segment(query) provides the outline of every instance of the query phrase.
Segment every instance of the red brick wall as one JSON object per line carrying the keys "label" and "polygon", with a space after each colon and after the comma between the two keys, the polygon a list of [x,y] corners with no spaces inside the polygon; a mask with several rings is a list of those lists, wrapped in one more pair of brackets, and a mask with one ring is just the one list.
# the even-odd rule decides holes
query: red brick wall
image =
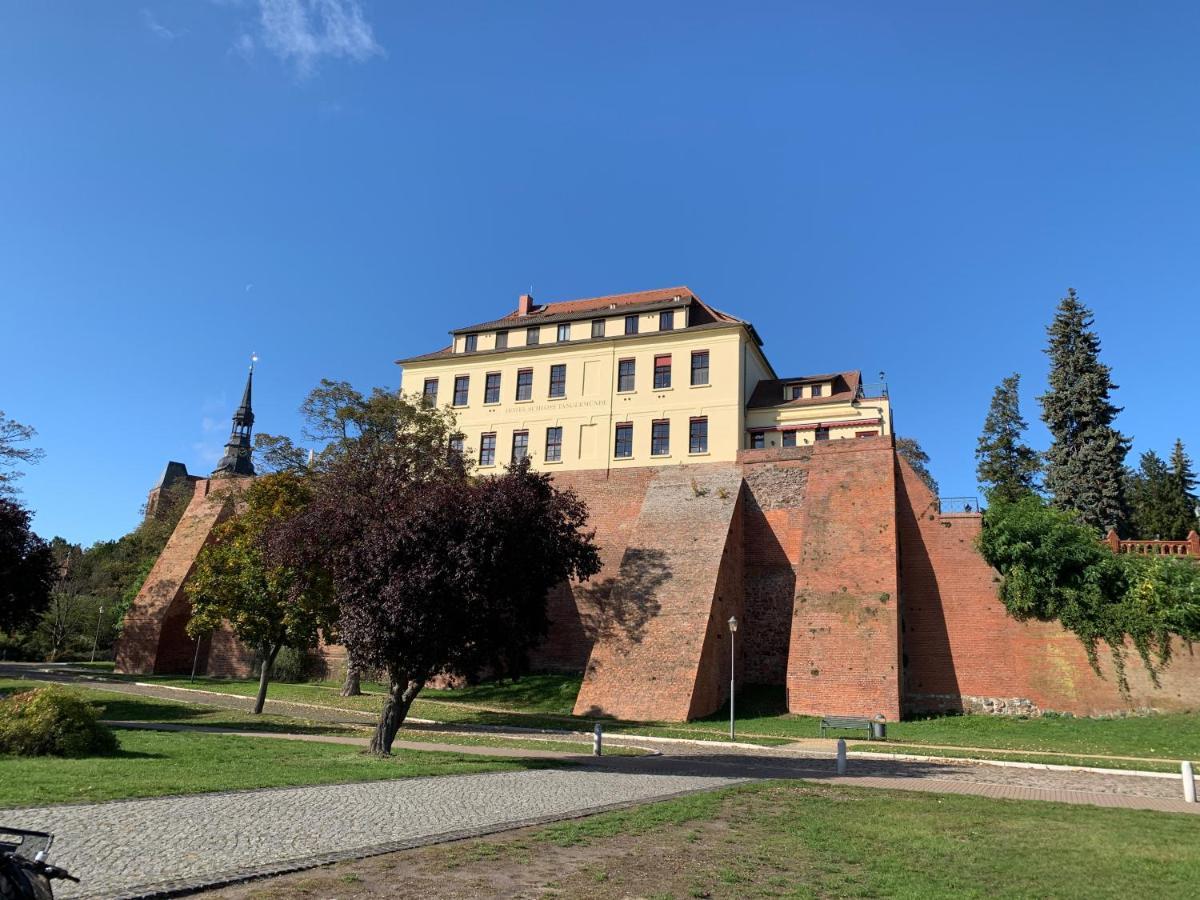
{"label": "red brick wall", "polygon": [[116,647],[116,671],[126,673],[169,673],[190,672],[195,652],[195,642],[185,634],[184,628],[190,615],[190,605],[182,589],[195,564],[199,552],[209,540],[213,528],[232,514],[237,496],[251,483],[249,478],[197,480],[192,499],[130,608]]}
{"label": "red brick wall", "polygon": [[[783,498],[779,509],[766,514],[779,548],[794,563],[795,589],[787,658],[786,683],[789,710],[796,713],[873,715],[879,713],[896,720],[900,712],[898,589],[894,454],[890,437],[883,436],[815,444],[806,448],[745,451],[740,456],[749,484],[763,477],[753,472],[756,466],[787,466],[807,458],[807,474],[799,507],[789,506],[790,500]],[[762,561],[764,553],[776,555],[774,548],[748,550],[748,560]],[[755,628],[748,615],[747,630]]]}
{"label": "red brick wall", "polygon": [[615,617],[620,611],[612,609],[608,601],[619,574],[623,556],[629,544],[629,536],[640,514],[648,483],[656,470],[646,467],[604,473],[600,471],[555,473],[555,486],[575,490],[587,503],[589,511],[588,528],[594,531],[602,562],[602,571],[585,583],[559,586],[548,598],[549,628],[546,639],[530,656],[531,667],[536,671],[583,672],[595,641],[619,625]]}
{"label": "red brick wall", "polygon": [[998,575],[982,560],[974,546],[982,522],[978,516],[940,516],[935,498],[905,462],[899,462],[898,507],[901,550],[905,708],[908,712],[959,710],[1012,713],[1056,711],[1090,715],[1145,708],[1186,709],[1200,708],[1200,658],[1183,646],[1177,647],[1174,661],[1161,678],[1161,688],[1155,688],[1136,654],[1129,656],[1130,698],[1123,698],[1116,687],[1109,652],[1100,648],[1101,677],[1091,669],[1078,638],[1055,623],[1019,622],[1008,615],[996,593]]}
{"label": "red brick wall", "polygon": [[731,533],[737,537],[741,478],[735,466],[657,467],[650,475],[640,513],[627,537],[617,577],[597,611],[611,626],[594,644],[575,706],[576,714],[608,714],[623,718],[680,720],[712,711],[722,702],[719,671],[720,655],[714,648],[717,617],[736,607],[736,600],[723,594],[736,591],[740,575],[740,548],[728,546]]}
{"label": "red brick wall", "polygon": [[779,449],[773,461],[744,465],[744,591],[745,621],[739,637],[746,652],[740,674],[745,683],[779,685],[785,683],[800,549],[800,528],[812,447]]}

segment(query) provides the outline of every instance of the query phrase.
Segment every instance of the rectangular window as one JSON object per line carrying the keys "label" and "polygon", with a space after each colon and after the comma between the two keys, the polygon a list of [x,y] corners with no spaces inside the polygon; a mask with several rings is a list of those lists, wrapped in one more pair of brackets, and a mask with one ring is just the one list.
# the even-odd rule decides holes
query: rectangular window
{"label": "rectangular window", "polygon": [[453,403],[454,406],[464,406],[468,404],[469,376],[464,375],[455,377]]}
{"label": "rectangular window", "polygon": [[474,334],[469,334],[465,336],[464,346],[466,352],[475,352],[477,349],[478,335]]}
{"label": "rectangular window", "polygon": [[481,435],[479,464],[482,466],[490,466],[495,464],[496,436],[495,432]]}
{"label": "rectangular window", "polygon": [[659,330],[662,331],[674,330],[674,310],[660,311],[659,324]]}
{"label": "rectangular window", "polygon": [[800,399],[802,396],[802,386],[791,386],[791,400]]}
{"label": "rectangular window", "polygon": [[485,395],[484,402],[490,404],[500,402],[501,378],[501,373],[487,373],[485,377]]}
{"label": "rectangular window", "polygon": [[694,351],[691,356],[691,385],[696,386],[709,384],[709,351],[703,350],[701,351]]}
{"label": "rectangular window", "polygon": [[513,433],[512,450],[512,461],[514,464],[525,458],[528,454],[528,431],[519,431]]}
{"label": "rectangular window", "polygon": [[750,440],[750,445],[752,449],[763,449],[765,446],[765,434],[761,432],[751,433]]}
{"label": "rectangular window", "polygon": [[561,461],[562,445],[562,437],[563,431],[562,427],[548,427],[546,431],[545,460],[549,462],[557,461]]}
{"label": "rectangular window", "polygon": [[657,420],[652,423],[651,448],[651,456],[664,456],[670,454],[670,425],[669,420]]}
{"label": "rectangular window", "polygon": [[570,324],[559,324],[557,327],[557,333],[556,337],[558,342],[570,341]]}
{"label": "rectangular window", "polygon": [[533,369],[520,369],[517,374],[516,399],[518,402],[532,399]]}
{"label": "rectangular window", "polygon": [[856,438],[868,437],[877,436],[879,431],[873,430],[866,430],[864,431],[857,431],[855,434]]}
{"label": "rectangular window", "polygon": [[619,361],[618,366],[618,392],[627,392],[635,390],[635,359],[624,359]]}
{"label": "rectangular window", "polygon": [[605,336],[606,320],[601,319],[592,321],[591,326],[591,338],[602,338]]}
{"label": "rectangular window", "polygon": [[449,445],[451,453],[460,456],[463,454],[464,446],[464,436],[460,434],[455,434],[450,438]]}
{"label": "rectangular window", "polygon": [[509,331],[499,331],[496,333],[495,346],[496,349],[507,349],[508,345],[508,339]]}
{"label": "rectangular window", "polygon": [[811,391],[811,397],[816,398],[820,398],[823,394],[823,385],[817,384],[812,386]]}
{"label": "rectangular window", "polygon": [[423,395],[430,405],[436,405],[438,392],[438,378],[430,378],[424,380],[423,389]]}
{"label": "rectangular window", "polygon": [[630,458],[633,454],[633,427],[632,423],[616,424],[614,456],[618,458]]}
{"label": "rectangular window", "polygon": [[656,356],[654,362],[654,380],[653,385],[655,389],[663,389],[671,387],[671,355],[664,355]]}
{"label": "rectangular window", "polygon": [[540,328],[535,326],[527,328],[526,345],[538,345],[540,342]]}
{"label": "rectangular window", "polygon": [[828,441],[830,438],[830,431],[828,427],[819,427],[815,429],[814,439],[817,441]]}
{"label": "rectangular window", "polygon": [[566,393],[566,364],[556,364],[551,366],[550,371],[550,380],[549,397],[554,398],[564,397]]}
{"label": "rectangular window", "polygon": [[638,316],[634,315],[625,317],[625,335],[634,335],[638,334]]}
{"label": "rectangular window", "polygon": [[689,428],[689,453],[695,454],[708,452],[708,426],[707,417],[691,418]]}
{"label": "rectangular window", "polygon": [[782,434],[782,447],[795,447],[797,444],[797,436],[795,431],[784,431]]}

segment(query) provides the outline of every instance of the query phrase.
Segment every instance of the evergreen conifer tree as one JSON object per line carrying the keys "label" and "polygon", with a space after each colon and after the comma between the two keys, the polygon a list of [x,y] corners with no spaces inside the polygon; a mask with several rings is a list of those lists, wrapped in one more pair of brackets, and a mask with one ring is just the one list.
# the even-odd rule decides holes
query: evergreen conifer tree
{"label": "evergreen conifer tree", "polygon": [[1129,449],[1129,440],[1112,426],[1120,409],[1110,401],[1110,392],[1116,388],[1110,377],[1110,368],[1099,361],[1100,340],[1092,329],[1093,315],[1071,288],[1059,304],[1054,321],[1048,328],[1049,344],[1046,351],[1050,358],[1049,389],[1041,398],[1043,418],[1052,435],[1052,444],[1046,455],[1045,486],[1057,507],[1077,512],[1085,523],[1102,532],[1113,526],[1123,533],[1127,522],[1124,461]]}
{"label": "evergreen conifer tree", "polygon": [[1019,406],[1019,374],[1015,373],[1005,379],[996,387],[976,450],[978,481],[985,486],[989,499],[997,501],[1014,501],[1034,491],[1036,478],[1040,465],[1038,454],[1021,440],[1028,423],[1021,416]]}
{"label": "evergreen conifer tree", "polygon": [[1165,539],[1182,540],[1193,529],[1200,531],[1200,522],[1197,515],[1198,498],[1195,492],[1197,479],[1181,439],[1176,439],[1170,459],[1170,484],[1168,522],[1169,532]]}
{"label": "evergreen conifer tree", "polygon": [[1130,531],[1135,538],[1143,540],[1169,539],[1171,530],[1170,515],[1172,484],[1168,465],[1151,449],[1141,455],[1138,469],[1129,473],[1126,492],[1130,513]]}

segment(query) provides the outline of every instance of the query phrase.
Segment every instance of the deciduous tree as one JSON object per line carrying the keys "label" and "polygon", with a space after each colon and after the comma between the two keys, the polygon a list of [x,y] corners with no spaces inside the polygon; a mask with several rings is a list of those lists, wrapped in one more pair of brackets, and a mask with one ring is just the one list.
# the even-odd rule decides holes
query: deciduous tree
{"label": "deciduous tree", "polygon": [[1034,491],[1040,464],[1037,452],[1023,442],[1023,434],[1028,425],[1021,415],[1019,405],[1019,374],[1015,373],[1006,378],[996,387],[976,450],[978,480],[985,488],[989,499],[1015,500]]}
{"label": "deciduous tree", "polygon": [[22,475],[14,469],[21,463],[32,464],[40,460],[44,454],[42,450],[25,445],[37,434],[34,429],[5,416],[4,410],[0,410],[0,497],[9,496],[17,492],[13,481]]}
{"label": "deciduous tree", "polygon": [[470,479],[460,455],[448,451],[454,422],[443,410],[399,399],[393,426],[345,443],[340,453],[330,456],[317,476],[314,500],[279,540],[305,559],[327,567],[339,609],[339,633],[361,662],[385,670],[391,685],[370,748],[386,755],[415,697],[428,679],[441,672],[474,675],[485,669],[501,675],[521,671],[527,651],[545,634],[547,591],[568,578],[586,578],[598,571],[599,557],[590,535],[583,534],[587,508],[573,493],[556,489],[548,477],[531,472],[526,461],[498,477]]}
{"label": "deciduous tree", "polygon": [[1057,508],[1076,511],[1085,523],[1100,532],[1112,526],[1123,532],[1128,518],[1124,488],[1124,461],[1129,449],[1129,440],[1112,425],[1120,409],[1111,402],[1110,395],[1114,389],[1109,367],[1099,361],[1100,341],[1093,328],[1093,316],[1072,288],[1059,304],[1054,320],[1048,328],[1049,343],[1046,352],[1050,358],[1049,389],[1041,398],[1043,418],[1052,435],[1052,444],[1046,454],[1045,487]]}
{"label": "deciduous tree", "polygon": [[895,437],[895,450],[901,457],[907,461],[914,471],[936,496],[939,492],[939,486],[928,467],[930,458],[916,439],[905,437]]}
{"label": "deciduous tree", "polygon": [[304,509],[312,494],[306,476],[295,472],[281,472],[260,477],[244,492],[245,509],[214,529],[213,541],[202,550],[186,588],[193,607],[187,631],[195,638],[210,633],[227,620],[239,640],[259,650],[261,660],[260,683],[253,712],[260,713],[264,707],[271,668],[280,649],[285,646],[304,651],[316,646],[320,631],[331,627],[335,614],[327,581],[319,567],[305,568],[279,561],[271,550],[273,537]]}
{"label": "deciduous tree", "polygon": [[48,605],[55,578],[54,560],[49,544],[36,535],[30,527],[31,515],[23,506],[11,499],[0,497],[0,630],[10,635],[17,630],[33,624]]}

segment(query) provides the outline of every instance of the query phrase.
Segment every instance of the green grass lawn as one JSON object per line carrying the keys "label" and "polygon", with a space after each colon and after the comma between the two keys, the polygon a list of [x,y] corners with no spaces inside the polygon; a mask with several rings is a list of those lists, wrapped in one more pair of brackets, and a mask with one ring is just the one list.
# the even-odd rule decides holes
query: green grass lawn
{"label": "green grass lawn", "polygon": [[833,788],[796,782],[742,788],[716,795],[701,795],[546,828],[538,839],[553,844],[579,844],[618,834],[659,834],[668,828],[689,837],[683,826],[720,819],[726,826],[709,837],[700,830],[693,842],[707,845],[696,856],[696,871],[681,870],[678,875],[696,897],[716,886],[715,896],[891,896],[916,897],[1067,896],[1192,896],[1200,873],[1199,823],[1191,816],[930,794]]}
{"label": "green grass lawn", "polygon": [[[1169,760],[1200,759],[1200,713],[1188,713],[1106,718],[1088,718],[1053,716],[1027,719],[977,715],[936,717],[888,724],[889,741],[966,748],[985,748],[1032,753],[1058,752],[1081,756],[1098,755],[1133,756]],[[590,730],[595,720],[569,715],[580,681],[577,676],[538,675],[512,682],[492,683],[452,690],[423,690],[410,711],[414,717],[461,724]],[[819,718],[786,714],[781,688],[749,687],[738,696],[737,717],[738,739],[767,744],[819,737]],[[271,684],[269,698],[377,713],[382,701],[383,685],[363,685],[371,693],[355,698],[339,698],[337,683],[318,682],[303,684]],[[707,717],[690,723],[637,723],[603,720],[608,732],[723,740],[728,733],[728,706]],[[250,680],[199,679],[192,686],[185,677],[154,677],[155,682],[252,696],[257,684]]]}
{"label": "green grass lawn", "polygon": [[268,900],[299,896],[357,898],[491,895],[615,898],[893,897],[932,898],[1060,897],[1064,898],[1193,897],[1200,874],[1198,823],[1193,816],[898,791],[869,790],[785,780],[705,793],[543,827],[392,854],[272,879],[229,892],[230,896]]}
{"label": "green grass lawn", "polygon": [[0,807],[6,807],[255,788],[382,780],[406,777],[466,774],[544,767],[542,761],[437,752],[399,750],[389,759],[375,758],[352,746],[223,735],[118,730],[120,749],[116,755],[72,759],[0,756]]}

